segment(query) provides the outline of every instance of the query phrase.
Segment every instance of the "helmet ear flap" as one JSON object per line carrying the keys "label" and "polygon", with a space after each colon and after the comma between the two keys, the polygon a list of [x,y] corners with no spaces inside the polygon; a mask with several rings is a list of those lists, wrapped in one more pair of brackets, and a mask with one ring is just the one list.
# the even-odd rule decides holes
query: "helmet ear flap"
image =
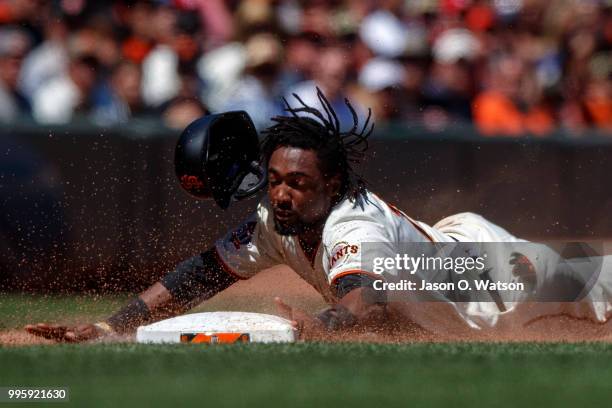
{"label": "helmet ear flap", "polygon": [[245,111],[233,111],[217,114],[207,115],[191,123],[181,134],[175,150],[175,171],[182,188],[195,198],[206,199],[212,198],[223,209],[227,208],[232,200],[239,200],[252,196],[264,187],[267,181],[265,172],[259,163],[260,157],[259,138],[252,121]]}

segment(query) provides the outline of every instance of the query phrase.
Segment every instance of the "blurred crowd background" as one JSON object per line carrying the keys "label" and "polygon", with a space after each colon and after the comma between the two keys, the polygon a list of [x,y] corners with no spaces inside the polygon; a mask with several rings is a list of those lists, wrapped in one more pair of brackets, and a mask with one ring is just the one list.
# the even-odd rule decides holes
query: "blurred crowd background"
{"label": "blurred crowd background", "polygon": [[317,104],[314,94],[315,84],[323,90],[347,127],[353,120],[343,101],[348,98],[361,116],[371,107],[377,122],[417,124],[436,130],[473,122],[484,135],[547,135],[559,128],[580,136],[586,129],[612,130],[612,1],[580,0],[139,0],[108,1],[74,0],[0,0],[0,122],[28,120],[44,124],[65,124],[83,117],[102,126],[114,126],[141,117],[161,118],[168,127],[181,128],[204,113],[238,109],[247,109],[260,129],[270,124],[270,117],[283,112],[282,98],[297,93],[307,103]]}

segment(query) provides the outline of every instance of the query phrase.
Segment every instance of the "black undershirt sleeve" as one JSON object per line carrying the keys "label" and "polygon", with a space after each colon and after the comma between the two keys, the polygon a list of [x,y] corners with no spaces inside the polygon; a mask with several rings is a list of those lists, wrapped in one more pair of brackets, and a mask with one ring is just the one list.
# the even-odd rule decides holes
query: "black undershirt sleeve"
{"label": "black undershirt sleeve", "polygon": [[235,283],[238,279],[227,271],[219,259],[213,248],[178,264],[176,268],[167,274],[161,279],[161,283],[172,295],[178,302],[186,306],[193,305],[210,298]]}
{"label": "black undershirt sleeve", "polygon": [[[374,290],[373,285],[375,279],[369,275],[363,274],[351,274],[339,278],[335,283],[334,289],[337,297],[342,298],[351,291],[360,288],[366,288],[361,295],[363,300],[369,304],[384,304],[386,300],[386,296],[384,292]],[[316,316],[329,331],[333,331],[345,329],[352,327],[357,323],[356,317],[345,307],[340,304],[337,304],[322,311]]]}
{"label": "black undershirt sleeve", "polygon": [[[238,281],[236,277],[227,271],[213,248],[189,259],[177,265],[175,269],[164,276],[160,282],[172,295],[176,303],[187,309],[204,300],[208,299]],[[141,298],[137,297],[108,319],[107,323],[118,333],[125,333],[140,325],[149,321],[151,317],[151,313],[148,307]]]}
{"label": "black undershirt sleeve", "polygon": [[368,288],[363,293],[364,299],[368,303],[384,303],[386,300],[386,296],[384,291],[376,291],[373,286],[376,279],[369,275],[357,273],[346,275],[339,278],[335,283],[334,289],[337,297],[342,298],[351,291],[358,288]]}
{"label": "black undershirt sleeve", "polygon": [[115,332],[122,334],[130,331],[134,328],[149,321],[151,317],[151,314],[147,306],[141,298],[137,297],[131,301],[124,307],[113,315],[106,321],[112,328]]}

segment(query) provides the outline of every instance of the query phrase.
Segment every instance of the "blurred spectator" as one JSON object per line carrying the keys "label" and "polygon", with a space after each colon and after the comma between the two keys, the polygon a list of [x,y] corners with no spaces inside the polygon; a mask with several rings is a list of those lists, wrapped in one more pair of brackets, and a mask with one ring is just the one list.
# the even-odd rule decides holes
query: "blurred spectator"
{"label": "blurred spectator", "polygon": [[232,24],[232,17],[230,12],[227,7],[225,0],[214,0],[198,1],[182,0],[176,2],[186,6],[191,5],[193,9],[197,9],[201,20],[201,25],[205,31],[203,37],[206,39],[208,47],[214,47],[225,43],[231,40],[234,32],[234,24]]}
{"label": "blurred spectator", "polygon": [[198,118],[208,113],[207,109],[205,107],[198,99],[179,97],[170,101],[164,108],[162,112],[162,118],[166,126],[177,129],[182,129]]}
{"label": "blurred spectator", "polygon": [[73,119],[76,114],[86,115],[89,113],[91,92],[96,82],[96,71],[99,63],[92,55],[72,56],[67,74],[52,79],[40,87],[33,96],[33,113],[36,120],[42,123],[50,123],[59,124],[66,123]]}
{"label": "blurred spectator", "polygon": [[247,38],[250,34],[259,31],[264,30],[273,26],[275,17],[273,5],[271,0],[242,0],[235,9],[234,23],[237,30],[237,37]]}
{"label": "blurred spectator", "polygon": [[612,130],[612,83],[609,79],[601,78],[599,79],[594,79],[587,85],[584,100],[585,107],[591,122],[598,127],[608,130]]}
{"label": "blurred spectator", "polygon": [[361,38],[374,53],[386,57],[397,57],[402,56],[407,47],[409,39],[407,27],[393,14],[386,10],[377,10],[363,19],[360,31]]}
{"label": "blurred spectator", "polygon": [[31,108],[28,99],[23,95],[18,86],[19,73],[22,66],[23,60],[30,47],[30,39],[24,31],[17,28],[4,28],[0,30],[0,121],[9,121],[31,113]]}
{"label": "blurred spectator", "polygon": [[244,110],[248,112],[259,131],[272,124],[270,118],[283,112],[281,101],[282,92],[278,85],[278,76],[282,60],[282,47],[279,41],[270,33],[258,33],[246,41],[246,67],[244,76],[237,82],[234,93],[228,99],[222,110]]}
{"label": "blurred spectator", "polygon": [[305,33],[300,35],[290,36],[287,41],[285,47],[285,57],[284,62],[281,66],[280,78],[279,80],[281,88],[286,89],[300,82],[304,81],[312,76],[321,44],[321,41],[315,33]]}
{"label": "blurred spectator", "polygon": [[36,121],[62,123],[72,120],[76,111],[109,126],[155,111],[174,126],[206,110],[247,109],[259,128],[269,124],[269,118],[281,111],[281,96],[300,95],[306,103],[317,105],[314,86],[320,86],[337,110],[344,127],[352,125],[352,117],[344,104],[344,97],[354,102],[360,116],[371,106],[378,120],[422,124],[435,131],[457,123],[473,123],[488,135],[545,135],[560,127],[575,134],[592,127],[608,131],[612,130],[612,4],[603,1],[565,0],[423,0],[415,1],[393,0],[112,0],[108,2],[16,0],[0,2],[0,65],[0,114],[3,121],[28,113],[30,104]]}
{"label": "blurred spectator", "polygon": [[117,65],[108,83],[102,85],[95,98],[94,111],[95,120],[101,125],[110,126],[127,122],[132,116],[147,113],[142,101],[140,93],[141,74],[140,67],[135,63],[128,61],[123,61]]}
{"label": "blurred spectator", "polygon": [[[323,110],[316,96],[316,87],[320,88],[326,96],[336,113],[343,129],[350,129],[353,125],[353,118],[352,114],[345,103],[345,99],[351,99],[348,94],[350,61],[348,51],[339,43],[334,43],[322,48],[317,58],[313,72],[312,79],[297,84],[287,92],[286,97],[292,106],[299,106],[299,103],[291,96],[294,94],[298,95],[307,105],[316,107]],[[352,100],[353,108],[355,108],[359,116],[365,115],[365,109]]]}
{"label": "blurred spectator", "polygon": [[474,118],[477,125],[482,132],[487,135],[497,134],[518,135],[528,132],[539,135],[546,134],[552,130],[554,123],[552,114],[548,106],[544,102],[541,91],[522,61],[514,56],[510,55],[504,55],[491,62],[488,75],[488,87],[476,97],[473,103]]}
{"label": "blurred spectator", "polygon": [[31,100],[40,87],[48,81],[59,76],[65,75],[68,69],[68,64],[67,41],[69,34],[68,29],[62,19],[58,18],[50,18],[45,20],[44,31],[45,36],[43,42],[33,49],[26,57],[23,64],[20,77],[20,87],[26,96]]}
{"label": "blurred spectator", "polygon": [[89,22],[91,40],[95,43],[90,48],[89,52],[95,57],[98,62],[99,75],[105,75],[111,72],[116,65],[120,62],[122,56],[120,47],[116,34],[113,30],[113,26],[106,16],[97,16]]}
{"label": "blurred spectator", "polygon": [[[426,126],[435,128],[453,122],[466,122],[471,120],[471,111],[470,104],[473,92],[472,80],[470,70],[470,65],[462,61],[456,61],[452,63],[447,63],[435,61],[431,66],[429,70],[429,77],[427,78],[423,88],[424,102],[424,119]],[[435,118],[431,116],[431,112],[435,112]],[[427,122],[435,119],[436,123]]]}
{"label": "blurred spectator", "polygon": [[126,33],[121,44],[121,49],[123,57],[137,64],[141,64],[153,47],[153,35],[154,27],[151,23],[153,16],[153,5],[148,1],[139,0],[131,4],[125,4],[119,3],[117,9],[117,14],[119,18],[119,23],[123,25]]}
{"label": "blurred spectator", "polygon": [[156,107],[178,95],[181,84],[178,71],[179,61],[179,56],[174,46],[174,42],[176,34],[176,25],[177,15],[169,8],[165,6],[158,6],[151,16],[152,18],[150,22],[155,29],[154,34],[157,44],[149,53],[143,62],[142,96],[145,103],[150,106]]}
{"label": "blurred spectator", "polygon": [[406,72],[403,66],[398,62],[383,58],[376,58],[369,61],[362,69],[359,74],[359,82],[371,96],[366,105],[372,107],[374,115],[378,120],[401,120],[402,116],[400,112],[400,108],[401,95],[406,92],[403,88],[406,76]]}

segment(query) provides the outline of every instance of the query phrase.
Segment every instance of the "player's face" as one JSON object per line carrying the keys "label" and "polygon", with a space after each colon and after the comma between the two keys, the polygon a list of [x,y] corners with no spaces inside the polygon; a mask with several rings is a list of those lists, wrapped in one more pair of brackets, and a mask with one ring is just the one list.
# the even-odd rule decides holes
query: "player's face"
{"label": "player's face", "polygon": [[314,151],[291,147],[280,147],[273,152],[268,163],[269,187],[269,196],[272,207],[276,230],[283,235],[299,235],[311,229],[322,226],[329,213],[337,187],[335,180],[326,180],[318,167],[318,159]]}

